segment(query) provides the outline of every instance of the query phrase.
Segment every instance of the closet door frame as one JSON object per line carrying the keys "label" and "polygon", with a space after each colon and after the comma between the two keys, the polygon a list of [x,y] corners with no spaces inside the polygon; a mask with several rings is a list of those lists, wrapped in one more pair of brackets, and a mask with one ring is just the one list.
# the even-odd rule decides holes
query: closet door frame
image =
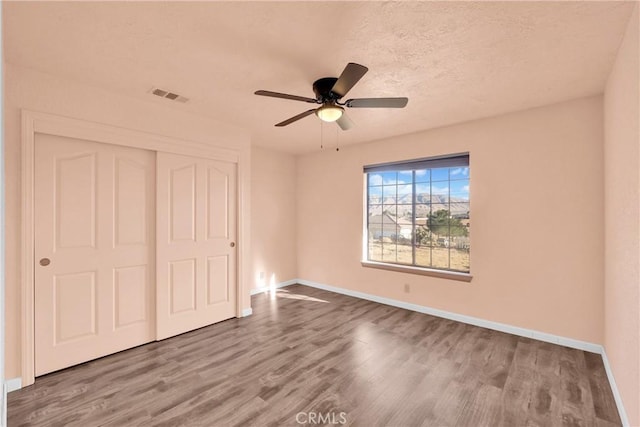
{"label": "closet door frame", "polygon": [[21,270],[21,378],[23,387],[35,383],[34,321],[35,273],[34,190],[35,179],[34,170],[35,133],[74,138],[159,152],[164,152],[236,163],[238,176],[237,187],[237,292],[236,317],[251,315],[248,281],[251,276],[249,269],[250,252],[249,239],[250,151],[249,147],[235,149],[216,146],[214,141],[210,144],[173,138],[87,121],[27,110],[22,110],[22,160],[21,189],[22,207],[21,211],[22,227]]}

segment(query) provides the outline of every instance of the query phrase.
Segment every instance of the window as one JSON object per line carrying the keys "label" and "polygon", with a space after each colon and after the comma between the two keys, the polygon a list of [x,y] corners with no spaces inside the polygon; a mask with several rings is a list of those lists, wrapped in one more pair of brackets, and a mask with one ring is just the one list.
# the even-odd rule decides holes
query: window
{"label": "window", "polygon": [[365,166],[364,171],[366,179],[366,213],[366,261],[381,263],[466,273],[470,272],[469,157],[468,153],[449,156],[378,165]]}

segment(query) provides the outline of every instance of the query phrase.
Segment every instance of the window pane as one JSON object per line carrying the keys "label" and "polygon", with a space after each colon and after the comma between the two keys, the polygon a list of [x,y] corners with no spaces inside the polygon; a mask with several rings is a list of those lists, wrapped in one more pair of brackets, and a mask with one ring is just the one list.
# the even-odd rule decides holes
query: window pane
{"label": "window pane", "polygon": [[396,204],[397,219],[400,224],[412,224],[412,209],[413,209],[411,204]]}
{"label": "window pane", "polygon": [[413,248],[411,240],[400,239],[397,244],[397,262],[411,265],[413,262]]}
{"label": "window pane", "polygon": [[373,204],[369,205],[369,223],[382,223],[382,205],[376,204]]}
{"label": "window pane", "polygon": [[431,247],[427,245],[416,246],[416,265],[423,267],[431,267]]}
{"label": "window pane", "polygon": [[[412,222],[414,221],[410,218],[398,218],[398,226],[399,232],[397,238],[397,243],[400,245],[405,245],[408,247],[404,249],[409,251],[410,258],[412,249],[411,246],[413,242],[413,227]],[[408,213],[410,217],[410,210]]]}
{"label": "window pane", "polygon": [[430,193],[431,191],[429,183],[416,183],[415,188],[416,186],[416,203],[428,203],[431,201],[431,197]]}
{"label": "window pane", "polygon": [[397,199],[398,203],[411,204],[413,199],[413,184],[401,184],[397,186]]}
{"label": "window pane", "polygon": [[435,169],[431,169],[431,181],[448,181],[449,179],[449,168],[437,168]]}
{"label": "window pane", "polygon": [[383,203],[386,204],[395,204],[396,202],[397,190],[397,186],[395,185],[386,185],[384,186],[383,187]]}
{"label": "window pane", "polygon": [[381,227],[383,218],[382,213],[382,206],[380,205],[370,205],[369,208],[369,213],[368,222],[370,227],[375,226]]}
{"label": "window pane", "polygon": [[452,220],[450,244],[450,268],[457,271],[468,272],[470,271],[470,249],[469,226],[470,222],[468,212],[463,215],[454,217]]}
{"label": "window pane", "polygon": [[453,180],[468,179],[469,175],[469,167],[458,167],[456,168],[450,168],[450,179]]}
{"label": "window pane", "polygon": [[431,192],[432,202],[446,203],[449,199],[449,194],[450,190],[449,187],[448,182],[433,182],[431,188]]}
{"label": "window pane", "polygon": [[383,229],[382,233],[383,243],[395,243],[398,234],[398,230],[396,225],[388,222],[385,217],[385,221],[383,225]]}
{"label": "window pane", "polygon": [[382,187],[380,186],[372,186],[368,188],[369,203],[372,204],[377,204],[382,203]]}
{"label": "window pane", "polygon": [[447,198],[441,197],[443,198],[435,198],[433,199],[433,203],[431,203],[431,213],[435,214],[439,211],[446,211],[448,216],[449,212],[449,201],[445,199]]}
{"label": "window pane", "polygon": [[470,241],[468,233],[464,236],[451,236],[450,241],[450,248],[454,249],[463,250],[467,250],[467,252],[470,248]]}
{"label": "window pane", "polygon": [[448,244],[448,239],[441,237],[436,240],[436,246],[433,247],[431,252],[432,260],[432,264],[433,268],[449,269],[449,249],[446,245]]}
{"label": "window pane", "polygon": [[418,247],[426,246],[430,246],[432,242],[431,234],[432,234],[426,226],[416,226],[414,231],[415,235],[415,245]]}
{"label": "window pane", "polygon": [[382,184],[385,185],[395,185],[397,182],[397,172],[383,172],[381,173],[382,177]]}
{"label": "window pane", "polygon": [[468,224],[469,216],[469,203],[463,203],[465,202],[457,203],[451,202],[450,206],[450,210],[451,216],[454,220],[457,219],[462,220],[466,220],[465,226]]}
{"label": "window pane", "polygon": [[423,169],[419,170],[415,170],[415,179],[416,183],[420,183],[429,182],[431,177],[431,174],[429,169]]}
{"label": "window pane", "polygon": [[468,202],[469,200],[469,180],[459,180],[457,181],[451,181],[450,190],[450,194],[452,199],[462,199]]}
{"label": "window pane", "polygon": [[[453,247],[450,248],[450,258],[451,262],[450,267],[453,270],[464,272],[470,272],[469,252],[468,245],[467,248],[463,248]],[[459,241],[457,244],[458,245],[462,244]]]}
{"label": "window pane", "polygon": [[383,261],[382,256],[382,243],[378,240],[374,240],[370,236],[368,246],[368,259],[372,261]]}
{"label": "window pane", "polygon": [[379,213],[375,214],[370,214],[368,221],[369,222],[368,227],[368,234],[370,239],[378,240],[382,238],[382,234],[383,230],[382,225],[383,216]]}
{"label": "window pane", "polygon": [[409,170],[407,171],[399,171],[398,174],[397,181],[398,179],[398,184],[411,184],[413,179],[413,171]]}
{"label": "window pane", "polygon": [[372,174],[368,174],[368,185],[371,186],[378,186],[383,184],[383,178],[381,174],[379,173],[374,173]]}
{"label": "window pane", "polygon": [[382,222],[387,228],[391,228],[395,229],[397,220],[395,215],[396,209],[396,205],[389,206],[383,206],[383,211],[381,217]]}
{"label": "window pane", "polygon": [[427,227],[432,234],[436,246],[443,247],[448,247],[448,241],[450,230],[451,219],[448,210],[441,209],[432,212],[429,216],[427,222]]}
{"label": "window pane", "polygon": [[467,204],[459,204],[457,208],[462,211],[459,213],[452,212],[449,222],[449,233],[451,237],[468,237],[469,220],[468,209]]}
{"label": "window pane", "polygon": [[426,229],[429,216],[431,212],[431,208],[429,204],[415,204],[415,216],[414,220],[416,226],[424,226]]}
{"label": "window pane", "polygon": [[394,243],[386,243],[388,242],[386,241],[391,239],[385,237],[383,240],[382,259],[386,262],[391,262],[395,263],[397,259],[396,250],[396,244]]}

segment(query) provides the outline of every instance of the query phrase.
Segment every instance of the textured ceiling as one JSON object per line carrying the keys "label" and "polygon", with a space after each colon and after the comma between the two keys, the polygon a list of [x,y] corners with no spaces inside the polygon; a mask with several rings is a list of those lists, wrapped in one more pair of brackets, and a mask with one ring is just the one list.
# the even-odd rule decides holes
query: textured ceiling
{"label": "textured ceiling", "polygon": [[[462,2],[106,2],[3,2],[5,58],[8,62],[69,78],[91,85],[226,121],[250,129],[254,144],[297,154],[319,149],[322,128],[325,143],[342,145],[377,139],[600,93],[611,67],[634,2]],[[337,76],[349,61],[366,65],[370,70],[347,97],[408,96],[410,104],[401,110],[353,109],[347,111],[356,128],[344,132],[311,116],[282,129],[272,125],[309,108],[309,104],[255,96],[253,91],[263,89],[313,97],[311,83],[319,77]],[[152,86],[170,89],[191,99],[188,104],[177,104],[148,94]]]}

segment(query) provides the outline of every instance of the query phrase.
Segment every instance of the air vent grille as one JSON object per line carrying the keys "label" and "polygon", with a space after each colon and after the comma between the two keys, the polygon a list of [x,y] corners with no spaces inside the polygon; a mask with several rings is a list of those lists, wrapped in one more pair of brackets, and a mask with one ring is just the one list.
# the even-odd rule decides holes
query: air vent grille
{"label": "air vent grille", "polygon": [[174,101],[185,103],[189,101],[189,99],[173,92],[158,88],[153,88],[150,92],[151,94],[164,98]]}
{"label": "air vent grille", "polygon": [[167,95],[167,92],[160,89],[153,89],[152,93],[155,95],[162,97],[163,97]]}

